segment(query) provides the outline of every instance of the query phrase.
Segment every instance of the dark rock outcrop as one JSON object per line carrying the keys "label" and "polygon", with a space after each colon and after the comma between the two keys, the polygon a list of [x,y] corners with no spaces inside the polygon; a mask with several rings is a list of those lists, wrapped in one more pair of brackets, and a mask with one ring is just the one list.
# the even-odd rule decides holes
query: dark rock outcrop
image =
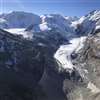
{"label": "dark rock outcrop", "polygon": [[[37,85],[42,76],[43,72],[44,72],[45,60],[42,48],[40,46],[36,45],[31,41],[23,38],[23,37],[13,35],[5,31],[1,30],[0,31],[0,99],[3,100],[37,100],[32,98],[34,98],[34,89]],[[29,96],[30,95],[32,96]]]}

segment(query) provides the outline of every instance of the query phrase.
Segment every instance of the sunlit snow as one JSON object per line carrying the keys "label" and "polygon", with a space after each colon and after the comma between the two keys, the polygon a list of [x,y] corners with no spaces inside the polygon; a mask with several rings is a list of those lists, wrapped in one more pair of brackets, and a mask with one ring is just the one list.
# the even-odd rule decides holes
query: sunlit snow
{"label": "sunlit snow", "polygon": [[83,46],[83,42],[85,41],[86,37],[82,37],[80,38],[75,38],[71,40],[70,39],[70,44],[66,45],[64,45],[60,46],[60,47],[57,51],[54,56],[55,59],[61,63],[61,67],[64,69],[71,69],[72,70],[74,66],[73,65],[71,61],[71,54],[75,51],[80,50]]}
{"label": "sunlit snow", "polygon": [[13,34],[18,35],[22,35],[24,37],[28,37],[28,35],[24,32],[25,28],[12,28],[10,29],[4,29],[7,31]]}

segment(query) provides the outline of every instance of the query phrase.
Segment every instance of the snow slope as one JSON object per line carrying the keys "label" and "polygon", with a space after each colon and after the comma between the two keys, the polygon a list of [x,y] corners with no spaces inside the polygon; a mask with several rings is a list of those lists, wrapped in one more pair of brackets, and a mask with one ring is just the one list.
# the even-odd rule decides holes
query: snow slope
{"label": "snow slope", "polygon": [[72,25],[75,29],[77,34],[83,35],[83,34],[87,35],[85,34],[90,34],[94,32],[92,31],[95,31],[99,29],[100,29],[100,11],[99,10],[95,10],[91,12],[84,16],[83,16],[77,21],[72,22]]}
{"label": "snow slope", "polygon": [[86,38],[87,37],[81,37],[79,38],[75,38],[71,40],[70,39],[70,44],[66,45],[61,45],[60,47],[55,54],[54,57],[58,63],[59,65],[60,63],[59,70],[65,69],[63,70],[73,70],[74,66],[72,63],[71,53],[72,55],[73,53],[78,51],[85,45],[83,44]]}
{"label": "snow slope", "polygon": [[11,28],[9,29],[4,29],[4,30],[9,32],[13,34],[23,36],[25,38],[32,39],[33,35],[33,34],[26,32],[25,33],[25,28]]}

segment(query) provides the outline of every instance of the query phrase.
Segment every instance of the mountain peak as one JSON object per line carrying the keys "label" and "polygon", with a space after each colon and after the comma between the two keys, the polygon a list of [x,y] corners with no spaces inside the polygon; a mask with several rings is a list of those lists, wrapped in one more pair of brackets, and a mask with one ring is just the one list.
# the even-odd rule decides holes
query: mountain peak
{"label": "mountain peak", "polygon": [[0,26],[2,26],[2,28],[25,28],[32,24],[39,24],[41,21],[40,16],[34,14],[21,11],[13,11],[7,14],[4,14],[0,15],[0,17],[1,19],[6,21],[7,22],[2,24],[0,20]]}
{"label": "mountain peak", "polygon": [[82,33],[87,33],[87,34],[91,31],[89,30],[93,30],[95,26],[100,26],[100,24],[98,20],[100,20],[100,12],[99,10],[95,10],[89,13],[85,16],[83,16],[80,18],[75,17],[63,16],[59,14],[47,14],[39,16],[31,13],[29,13],[22,11],[13,11],[7,14],[4,14],[0,15],[0,28],[7,28],[5,29],[14,28],[26,28],[26,30],[33,32],[41,32],[53,30],[53,29],[60,33],[68,35],[70,34],[77,33],[77,34],[81,33],[84,34]]}

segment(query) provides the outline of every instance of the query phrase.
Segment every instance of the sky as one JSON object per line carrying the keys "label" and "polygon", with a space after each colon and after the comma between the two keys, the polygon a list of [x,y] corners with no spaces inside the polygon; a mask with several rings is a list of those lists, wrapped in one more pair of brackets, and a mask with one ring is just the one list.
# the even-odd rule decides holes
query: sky
{"label": "sky", "polygon": [[100,0],[0,0],[0,13],[9,13],[11,11],[20,11],[31,12],[35,14],[41,15],[46,14],[61,14],[65,16],[82,16],[88,13],[93,10],[100,10]]}

